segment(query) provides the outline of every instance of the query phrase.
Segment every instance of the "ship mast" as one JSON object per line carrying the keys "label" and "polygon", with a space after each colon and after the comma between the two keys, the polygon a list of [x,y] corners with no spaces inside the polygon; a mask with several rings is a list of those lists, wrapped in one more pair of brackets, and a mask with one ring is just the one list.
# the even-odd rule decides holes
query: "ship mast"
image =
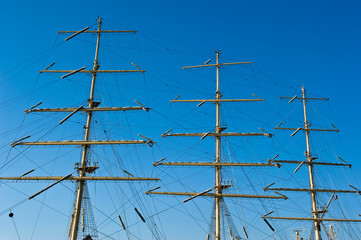
{"label": "ship mast", "polygon": [[[216,204],[215,206],[216,210],[216,240],[220,239],[220,228],[221,220],[220,211],[221,213],[220,204],[221,198],[217,197],[215,198]],[[219,63],[219,57],[220,51],[216,51],[216,100],[220,100],[219,79],[219,72],[220,68]],[[221,166],[216,166],[215,169],[215,188],[216,194],[222,194],[220,174],[221,170]],[[216,125],[215,130],[216,134],[220,134],[220,102],[218,101],[216,103]],[[221,149],[221,136],[216,136],[216,154],[215,163],[219,163],[221,159],[220,153]]]}
{"label": "ship mast", "polygon": [[[310,128],[311,125],[308,120],[306,102],[312,100],[323,100],[328,101],[328,98],[312,98],[306,97],[306,91],[304,87],[301,88],[302,93],[302,97],[295,96],[293,97],[279,97],[282,99],[290,99],[289,103],[295,100],[302,100],[304,120],[304,124],[303,127],[295,128],[281,128],[282,121],[275,129],[288,130],[293,130],[291,137],[295,135],[300,130],[305,132],[306,144],[306,153],[305,151],[306,161],[278,160],[273,161],[277,163],[288,163],[299,164],[297,168],[293,171],[296,173],[302,165],[308,165],[309,184],[310,188],[309,189],[291,188],[273,188],[267,187],[263,189],[266,191],[270,190],[275,191],[286,191],[309,192],[311,196],[312,213],[312,218],[284,217],[273,217],[266,215],[262,217],[265,219],[273,219],[296,220],[306,220],[313,221],[315,233],[315,240],[321,240],[321,229],[320,225],[322,221],[357,222],[361,222],[361,220],[345,219],[328,219],[324,218],[330,204],[334,197],[335,193],[356,193],[361,194],[360,190],[350,185],[354,190],[323,189],[317,189],[315,186],[315,181],[313,172],[316,165],[343,166],[351,167],[351,164],[347,164],[344,160],[339,157],[344,163],[317,162],[318,157],[312,155],[310,145],[310,132],[314,131],[331,132],[340,132],[335,126],[331,124],[334,129],[318,129]],[[322,209],[317,205],[316,194],[322,192],[333,193],[325,208]]]}
{"label": "ship mast", "polygon": [[[306,101],[305,90],[303,86],[302,88],[302,100],[303,104],[304,120],[304,125],[306,141],[306,157],[308,162],[312,162],[309,133],[308,128],[309,126],[307,118]],[[313,173],[313,165],[309,163],[308,167],[309,173],[310,189],[313,191],[311,191],[312,213],[314,218],[318,218],[317,204],[316,199],[316,192],[314,191],[315,187]],[[316,240],[321,240],[319,223],[316,221],[314,221],[314,225],[315,231]]]}
{"label": "ship mast", "polygon": [[[274,196],[268,195],[227,194],[223,193],[223,190],[231,187],[231,185],[224,184],[222,183],[221,174],[222,167],[226,167],[233,166],[237,167],[256,166],[275,166],[279,167],[279,164],[270,161],[267,163],[242,163],[222,162],[221,149],[222,137],[227,136],[265,136],[269,137],[273,136],[262,129],[263,133],[248,133],[224,132],[226,127],[221,126],[220,112],[221,110],[221,103],[226,102],[261,102],[265,100],[257,98],[253,99],[222,99],[220,88],[220,69],[222,66],[243,64],[250,64],[251,62],[220,63],[219,59],[221,52],[216,50],[216,64],[207,64],[208,62],[202,65],[183,67],[183,69],[193,68],[214,67],[216,68],[216,86],[215,99],[178,100],[176,99],[170,101],[173,102],[192,102],[199,103],[198,107],[207,102],[215,103],[216,107],[216,115],[215,128],[214,132],[198,133],[170,133],[170,130],[161,135],[164,137],[178,136],[189,137],[200,137],[202,141],[206,137],[215,137],[215,158],[214,162],[162,162],[158,161],[153,164],[155,166],[163,165],[174,166],[210,166],[215,168],[215,184],[213,188],[216,193],[208,193],[213,189],[211,188],[200,193],[180,192],[158,192],[150,190],[145,193],[150,194],[173,195],[186,196],[191,196],[182,202],[186,202],[199,196],[212,197],[215,199],[215,240],[221,240],[221,225],[222,221],[221,210],[226,208],[223,198],[227,197],[240,198],[288,199],[283,195]],[[231,230],[229,230],[232,240],[233,238]]]}
{"label": "ship mast", "polygon": [[98,30],[88,30],[89,27],[79,31],[62,31],[57,33],[66,34],[72,33],[74,34],[64,40],[66,41],[79,34],[88,33],[97,34],[97,38],[94,61],[93,70],[86,70],[85,67],[75,70],[47,70],[50,66],[44,70],[41,70],[40,73],[66,73],[62,78],[68,77],[73,74],[84,73],[91,73],[92,77],[90,89],[90,95],[88,101],[88,107],[81,106],[77,108],[37,108],[33,107],[25,111],[26,114],[33,112],[72,112],[65,118],[59,122],[59,125],[78,112],[86,112],[87,118],[85,128],[84,140],[60,141],[28,142],[21,141],[28,137],[18,140],[11,144],[12,147],[24,145],[77,145],[83,147],[81,162],[75,166],[80,176],[73,176],[70,174],[64,177],[42,176],[27,177],[23,176],[19,177],[0,177],[0,179],[17,181],[22,180],[32,180],[36,181],[43,180],[47,181],[52,180],[58,180],[46,188],[31,196],[29,200],[33,198],[58,183],[65,180],[77,181],[78,184],[74,209],[69,228],[69,236],[70,240],[78,240],[79,225],[80,217],[84,212],[82,204],[83,196],[85,189],[85,183],[89,180],[112,181],[158,181],[158,178],[132,177],[90,176],[86,174],[92,174],[99,167],[95,166],[89,166],[90,161],[89,154],[89,150],[92,145],[146,144],[151,146],[154,141],[141,135],[138,135],[146,140],[91,140],[90,136],[92,117],[94,111],[129,111],[142,110],[149,111],[150,108],[144,106],[124,107],[98,107],[100,103],[94,101],[95,84],[98,73],[130,73],[135,72],[144,73],[145,71],[138,68],[135,70],[99,70],[98,58],[101,34],[106,33],[136,33],[136,31],[114,30],[102,30],[102,19],[98,18]]}
{"label": "ship mast", "polygon": [[[74,214],[72,230],[71,235],[71,239],[77,239],[78,228],[81,210],[81,205],[84,185],[84,181],[79,181],[78,184],[77,195]],[[96,70],[99,69],[98,60],[99,45],[100,39],[100,34],[102,21],[99,18],[98,24],[98,28],[96,48],[93,69],[92,78],[90,91],[90,95],[88,103],[89,108],[93,108],[94,101],[94,90],[97,73]],[[79,170],[80,170],[80,177],[84,177],[86,172],[85,171],[87,164],[87,152],[90,145],[84,145],[83,150],[81,162]],[[86,123],[84,141],[88,141],[89,139],[90,128],[92,116],[92,112],[90,110],[87,114],[87,119]]]}

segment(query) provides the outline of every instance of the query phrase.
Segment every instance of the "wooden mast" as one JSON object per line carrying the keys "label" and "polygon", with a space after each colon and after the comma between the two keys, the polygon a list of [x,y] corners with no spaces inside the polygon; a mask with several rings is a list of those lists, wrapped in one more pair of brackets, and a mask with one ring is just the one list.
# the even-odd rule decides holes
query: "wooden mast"
{"label": "wooden mast", "polygon": [[[306,141],[306,154],[307,160],[308,162],[312,162],[311,152],[310,145],[309,132],[308,128],[309,126],[307,118],[306,99],[305,88],[303,87],[301,88],[302,92],[302,97],[304,117],[304,125]],[[313,165],[309,163],[308,167],[309,173],[310,188],[312,191],[309,193],[311,194],[312,210],[313,218],[317,219],[318,217],[317,205],[316,198],[316,193],[317,192],[313,191],[315,188],[313,172]],[[315,240],[321,240],[319,223],[318,221],[314,221],[315,235]]]}
{"label": "wooden mast", "polygon": [[[78,183],[77,195],[74,212],[73,224],[71,234],[71,240],[77,240],[78,227],[81,209],[82,198],[83,194],[83,190],[85,182],[81,179]],[[98,60],[99,46],[100,38],[100,34],[102,22],[101,17],[98,20],[98,28],[96,48],[93,68],[91,86],[90,91],[90,95],[88,103],[89,108],[93,108],[94,101],[94,90],[97,73],[98,68],[99,70]],[[86,173],[85,170],[88,162],[87,155],[88,149],[90,145],[83,145],[83,149],[82,158],[79,170],[80,170],[79,176],[84,177]],[[86,123],[84,141],[88,141],[89,137],[91,121],[93,112],[89,111],[87,114],[87,119]]]}
{"label": "wooden mast", "polygon": [[[220,204],[222,197],[215,197],[216,219],[216,240],[220,240],[220,227],[221,223]],[[222,194],[221,183],[221,166],[215,166],[215,190],[216,194]],[[215,99],[220,100],[219,78],[219,68],[220,70],[219,61],[219,57],[220,51],[216,51],[216,95]],[[221,136],[216,136],[215,141],[216,154],[215,158],[215,162],[218,163],[221,161],[220,153],[221,143]],[[216,126],[215,130],[216,134],[220,134],[220,104],[222,104],[218,101],[216,103]]]}
{"label": "wooden mast", "polygon": [[97,107],[100,103],[94,101],[95,85],[97,73],[134,73],[138,72],[142,73],[146,72],[137,67],[137,70],[99,70],[98,58],[100,42],[100,35],[103,33],[136,33],[136,31],[114,30],[101,30],[102,23],[102,19],[98,18],[98,30],[86,30],[90,27],[85,28],[80,31],[62,31],[57,33],[73,33],[73,35],[64,40],[66,41],[82,33],[86,33],[97,34],[97,40],[93,68],[92,70],[86,70],[85,67],[75,70],[48,70],[51,65],[45,69],[40,71],[40,73],[68,73],[61,78],[64,78],[73,74],[84,73],[91,74],[92,76],[90,91],[90,95],[88,101],[88,107],[81,106],[77,108],[72,108],[36,109],[35,107],[42,103],[39,103],[24,112],[27,114],[33,112],[71,112],[68,116],[61,121],[59,125],[76,113],[81,111],[86,112],[87,116],[85,127],[84,140],[56,141],[34,142],[22,142],[31,136],[27,136],[10,144],[13,147],[17,146],[32,145],[78,145],[83,147],[82,156],[80,164],[76,165],[79,176],[72,176],[72,174],[65,176],[51,176],[25,177],[24,175],[20,177],[1,177],[1,179],[12,180],[16,181],[21,180],[29,180],[36,181],[43,180],[45,181],[58,180],[46,188],[35,194],[31,198],[35,197],[61,181],[77,181],[78,186],[76,194],[76,200],[74,206],[74,210],[70,223],[68,237],[71,240],[78,240],[78,234],[79,222],[83,212],[82,200],[85,188],[85,181],[91,180],[102,181],[158,181],[158,178],[133,177],[90,176],[86,173],[93,173],[98,166],[89,166],[89,149],[91,145],[128,144],[146,144],[151,146],[155,141],[140,135],[138,135],[146,140],[90,140],[90,134],[93,111],[128,111],[141,110],[148,111],[151,109],[145,106],[123,107]]}
{"label": "wooden mast", "polygon": [[223,198],[227,197],[238,198],[279,199],[288,199],[285,195],[280,194],[276,195],[260,195],[238,194],[224,194],[222,190],[232,186],[222,184],[222,167],[236,166],[240,167],[251,166],[280,166],[279,164],[269,161],[266,163],[238,163],[222,162],[221,153],[221,143],[222,137],[227,136],[239,137],[248,136],[262,136],[271,137],[272,135],[261,129],[263,132],[242,133],[234,132],[225,132],[226,128],[221,126],[221,119],[220,115],[222,102],[262,102],[265,100],[257,98],[251,99],[222,99],[222,95],[220,89],[220,68],[227,65],[250,64],[251,62],[220,63],[219,59],[221,52],[216,50],[216,64],[209,64],[208,60],[204,65],[200,65],[183,67],[183,69],[193,68],[214,67],[216,68],[216,90],[214,99],[195,99],[191,100],[187,99],[178,99],[178,97],[170,102],[186,102],[191,103],[196,102],[200,106],[205,103],[215,103],[216,107],[215,126],[214,132],[198,133],[173,133],[169,130],[162,134],[162,137],[200,137],[202,141],[206,137],[215,137],[215,160],[212,162],[163,162],[163,159],[152,164],[156,167],[160,165],[177,166],[206,166],[215,168],[215,176],[214,193],[209,193],[210,189],[206,191],[198,193],[196,192],[157,192],[153,190],[146,191],[147,194],[174,195],[183,196],[190,196],[192,197],[182,202],[186,202],[199,196],[206,197],[213,197],[215,200],[215,240],[221,240],[221,228],[222,218],[221,214]]}
{"label": "wooden mast", "polygon": [[[343,166],[351,167],[351,164],[347,164],[343,159],[344,164],[324,162],[320,162],[314,161],[319,158],[312,155],[310,145],[310,131],[323,132],[340,132],[335,126],[331,124],[334,129],[318,129],[310,128],[311,124],[308,122],[306,101],[313,100],[330,100],[327,98],[312,98],[306,97],[306,91],[304,87],[301,88],[302,93],[302,97],[295,96],[293,97],[279,97],[285,99],[290,99],[289,103],[296,99],[298,100],[302,100],[303,108],[304,122],[303,127],[296,128],[280,127],[281,123],[273,129],[290,130],[295,131],[290,135],[293,136],[299,131],[304,131],[306,139],[306,153],[305,151],[306,161],[280,160],[272,160],[276,163],[284,163],[299,164],[297,168],[293,171],[296,173],[301,166],[308,165],[309,179],[310,189],[294,188],[270,188],[274,183],[263,189],[266,191],[283,191],[306,192],[310,192],[312,209],[311,213],[313,218],[289,217],[273,217],[266,214],[261,218],[268,219],[299,220],[313,221],[315,232],[315,240],[321,240],[320,225],[321,221],[348,222],[361,222],[361,220],[353,219],[346,219],[324,218],[324,216],[327,211],[328,207],[332,200],[335,193],[356,193],[361,195],[361,191],[355,187],[349,186],[355,190],[324,189],[319,189],[315,187],[315,181],[313,171],[313,167],[316,165]],[[316,194],[319,192],[324,192],[333,193],[326,207],[322,209],[317,208]]]}

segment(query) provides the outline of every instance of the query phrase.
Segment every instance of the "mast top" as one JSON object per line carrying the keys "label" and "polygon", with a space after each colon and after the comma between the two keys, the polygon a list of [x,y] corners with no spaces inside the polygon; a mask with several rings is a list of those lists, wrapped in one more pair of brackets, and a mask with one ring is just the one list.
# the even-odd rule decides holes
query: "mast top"
{"label": "mast top", "polygon": [[77,31],[58,31],[58,34],[75,33],[110,33],[135,33],[138,31],[132,30],[100,30],[101,28],[102,22],[102,18],[100,17],[98,17],[96,21],[98,22],[98,29],[96,30],[88,30],[89,27],[84,28],[83,30]]}
{"label": "mast top", "polygon": [[[183,70],[189,68],[194,68],[207,67],[211,67],[215,66],[219,68],[220,66],[227,65],[231,65],[246,64],[250,64],[253,62],[241,62],[225,63],[219,63],[219,61],[216,62],[216,64],[208,64],[208,60],[204,65],[200,65],[190,66],[182,67]],[[216,54],[216,58],[219,59],[219,54],[220,56],[221,52],[220,50],[216,50],[215,52]]]}
{"label": "mast top", "polygon": [[[313,98],[303,97],[299,97],[296,95],[293,97],[280,97],[280,99],[290,99],[289,103],[290,103],[294,100],[296,99],[305,100],[322,100],[327,101],[330,99],[328,98]],[[303,95],[306,91],[306,90],[304,86],[302,86],[301,88]]]}

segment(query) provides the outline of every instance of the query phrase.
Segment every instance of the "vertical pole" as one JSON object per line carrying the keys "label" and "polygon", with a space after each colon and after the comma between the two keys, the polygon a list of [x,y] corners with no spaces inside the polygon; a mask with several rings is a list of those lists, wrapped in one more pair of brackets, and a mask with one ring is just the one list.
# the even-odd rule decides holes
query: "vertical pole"
{"label": "vertical pole", "polygon": [[[81,210],[81,205],[85,181],[79,179],[78,184],[77,195],[74,213],[74,217],[71,238],[71,240],[77,240],[78,229]],[[94,92],[96,76],[96,71],[99,67],[98,62],[98,57],[100,37],[101,27],[102,21],[100,17],[98,20],[98,31],[96,49],[92,77],[90,93],[90,96],[88,104],[89,108],[93,107]],[[89,145],[83,145],[83,150],[79,176],[84,177],[86,173],[85,171],[87,164],[87,154]],[[87,120],[85,129],[85,133],[84,140],[87,141],[89,140],[91,120],[92,118],[92,110],[87,113]]]}
{"label": "vertical pole", "polygon": [[[221,197],[215,197],[216,205],[216,240],[220,240],[220,225],[221,221],[220,206]],[[221,178],[220,174],[221,170],[221,166],[216,166],[215,169],[215,189],[216,195],[217,195],[222,193],[221,184]],[[216,86],[216,95],[215,99],[218,100],[221,96],[219,88],[219,71],[220,67],[219,62],[219,57],[220,51],[216,51]],[[215,131],[217,134],[220,133],[220,102],[216,100],[216,126]],[[221,136],[216,136],[216,141],[215,145],[216,149],[216,154],[215,163],[219,163],[221,159],[220,158]]]}
{"label": "vertical pole", "polygon": [[[307,148],[306,153],[307,161],[310,162],[312,161],[311,152],[310,147],[309,132],[308,128],[309,126],[307,118],[306,103],[306,96],[304,87],[302,87],[303,104],[304,116],[304,126],[306,138],[306,146]],[[310,192],[311,196],[312,206],[312,210],[313,218],[318,218],[317,208],[316,199],[316,193],[313,191]],[[314,184],[313,171],[313,166],[312,164],[308,164],[309,171],[309,175],[310,187],[311,190],[315,188]],[[315,240],[321,240],[321,237],[319,229],[319,223],[318,221],[314,221],[315,235]]]}
{"label": "vertical pole", "polygon": [[296,239],[294,240],[300,240],[300,238],[299,231],[296,231]]}

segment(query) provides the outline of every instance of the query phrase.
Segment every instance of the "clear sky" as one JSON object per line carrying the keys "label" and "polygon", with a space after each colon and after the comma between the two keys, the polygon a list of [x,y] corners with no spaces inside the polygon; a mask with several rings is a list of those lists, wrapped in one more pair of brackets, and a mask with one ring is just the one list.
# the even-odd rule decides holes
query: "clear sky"
{"label": "clear sky", "polygon": [[[37,71],[51,63],[49,50],[56,45],[63,49],[63,36],[58,37],[57,30],[79,30],[87,26],[93,26],[97,17],[102,17],[104,21],[104,28],[138,30],[137,37],[128,39],[138,44],[129,43],[129,53],[136,45],[138,63],[147,70],[147,97],[139,97],[158,112],[149,114],[153,128],[143,130],[153,138],[159,138],[159,134],[170,128],[177,128],[177,123],[183,121],[185,125],[189,119],[183,119],[187,112],[177,112],[176,108],[168,106],[168,100],[180,94],[190,98],[197,98],[199,93],[205,98],[204,90],[212,89],[209,96],[213,97],[214,86],[209,83],[199,83],[197,79],[203,77],[203,73],[181,73],[180,66],[203,64],[210,57],[214,62],[214,51],[220,49],[222,61],[251,61],[255,64],[247,76],[261,77],[254,82],[238,85],[242,87],[260,87],[261,97],[274,99],[263,110],[275,109],[283,105],[276,98],[281,95],[292,96],[299,93],[300,87],[305,86],[313,97],[327,97],[331,99],[328,103],[312,104],[313,108],[321,108],[319,113],[326,124],[319,126],[328,128],[331,122],[342,131],[338,134],[341,144],[329,150],[341,151],[346,160],[354,165],[354,174],[360,174],[361,165],[358,150],[361,145],[359,125],[361,121],[360,79],[361,73],[361,3],[357,1],[250,1],[243,0],[223,1],[158,1],[109,1],[72,1],[63,1],[6,1],[1,4],[0,12],[1,24],[0,53],[0,133],[2,137],[0,141],[0,165],[8,158],[9,143],[15,139],[7,133],[11,130],[18,137],[22,137],[16,129],[23,122],[23,110],[35,103],[29,99],[38,99],[40,94],[49,94],[49,89],[36,91],[35,95],[31,92],[34,87],[42,84]],[[289,108],[267,115],[266,128],[271,131],[275,124],[284,117],[294,117],[282,111],[302,111]],[[0,239],[15,239],[14,225],[10,224],[6,213],[0,216],[0,223],[8,224],[8,231],[2,235]],[[87,64],[92,64],[93,53],[87,63],[76,63],[84,54],[68,59],[64,65],[75,69]],[[172,146],[166,146],[166,151],[154,150],[153,155],[155,160],[167,154],[173,154]],[[177,223],[167,220],[162,226],[172,225],[163,232],[177,232]],[[0,213],[16,203],[0,199]],[[178,208],[175,212],[165,213],[168,220],[183,209]],[[28,239],[21,228],[18,223],[21,239]],[[227,75],[226,83],[231,83],[230,78],[242,75]],[[190,130],[203,124],[190,125],[185,129]],[[241,93],[247,93],[246,97],[252,97],[252,89]],[[161,172],[151,173],[157,176],[166,176]],[[130,105],[134,104],[133,100],[121,102]],[[64,60],[69,50],[60,54]],[[268,119],[278,114],[276,122]],[[187,108],[189,114],[197,109]],[[132,59],[120,55],[124,61]],[[62,107],[61,102],[58,98],[57,107]],[[152,136],[152,130],[156,129],[156,136]],[[155,97],[152,87],[159,94]],[[57,100],[48,95],[49,101]],[[286,138],[275,142],[286,142]],[[78,51],[76,45],[72,51]],[[233,90],[237,93],[237,84]],[[196,191],[201,191],[205,189],[192,189]],[[176,120],[171,120],[174,113]],[[203,232],[196,236],[204,236]],[[172,236],[167,239],[177,239]],[[77,90],[82,91],[81,85]],[[184,132],[184,128],[177,129]]]}

